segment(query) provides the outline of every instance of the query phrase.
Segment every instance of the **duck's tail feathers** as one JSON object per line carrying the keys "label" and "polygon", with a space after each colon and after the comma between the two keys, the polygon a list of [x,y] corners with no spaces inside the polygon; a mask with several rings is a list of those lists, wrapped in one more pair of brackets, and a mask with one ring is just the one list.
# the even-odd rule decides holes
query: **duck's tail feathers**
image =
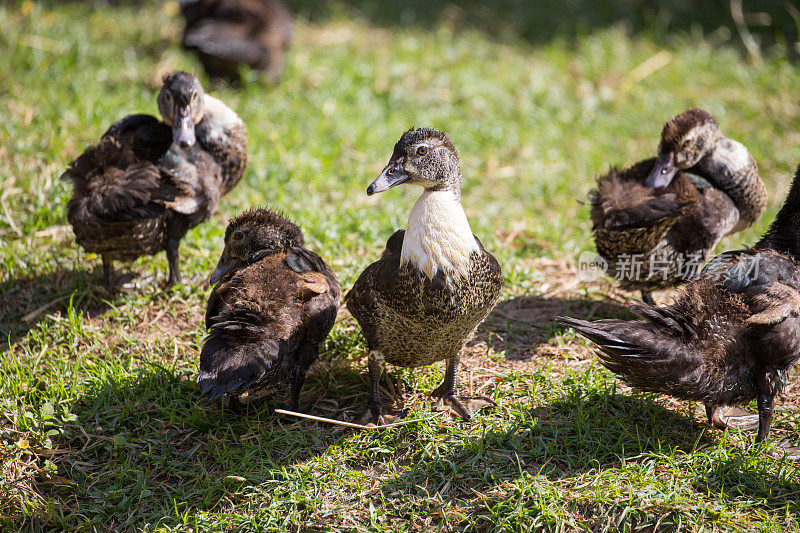
{"label": "duck's tail feathers", "polygon": [[610,320],[586,321],[568,317],[557,317],[560,322],[573,328],[598,346],[598,355],[603,365],[631,385],[645,391],[663,393],[685,399],[702,399],[705,389],[703,382],[703,358],[701,353],[672,329],[665,329],[663,325],[639,321]]}
{"label": "duck's tail feathers", "polygon": [[284,381],[281,377],[288,377],[288,368],[284,368],[283,340],[268,339],[246,344],[230,343],[222,336],[214,334],[209,335],[200,354],[200,366],[197,380],[202,392],[212,399],[231,393],[243,392],[256,385],[267,385]]}

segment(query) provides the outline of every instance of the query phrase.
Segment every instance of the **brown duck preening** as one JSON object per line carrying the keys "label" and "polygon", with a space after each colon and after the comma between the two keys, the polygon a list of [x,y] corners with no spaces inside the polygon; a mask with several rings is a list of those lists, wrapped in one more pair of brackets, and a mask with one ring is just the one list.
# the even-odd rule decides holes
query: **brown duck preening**
{"label": "brown duck preening", "polygon": [[113,260],[125,261],[166,250],[169,266],[168,286],[180,282],[179,243],[188,230],[206,220],[216,211],[219,199],[238,183],[246,167],[247,149],[246,129],[240,118],[220,100],[205,94],[199,80],[191,74],[179,71],[166,75],[157,99],[161,120],[149,115],[130,115],[113,124],[97,144],[89,148],[71,164],[63,176],[72,180],[74,191],[67,208],[67,217],[79,243],[85,250],[102,255],[106,285],[113,285]]}
{"label": "brown duck preening", "polygon": [[239,81],[239,65],[244,64],[255,70],[263,71],[270,80],[275,81],[279,78],[283,68],[285,55],[290,45],[292,37],[292,17],[279,0],[180,0],[181,10],[186,22],[182,43],[185,48],[195,51],[209,76],[235,82]]}
{"label": "brown duck preening", "polygon": [[297,226],[277,213],[264,209],[245,211],[231,220],[225,234],[225,247],[218,265],[211,278],[212,283],[217,283],[209,298],[206,315],[206,325],[209,331],[201,352],[198,380],[201,390],[212,398],[228,395],[235,396],[253,388],[291,386],[291,408],[297,411],[301,390],[307,369],[318,357],[320,343],[326,338],[335,321],[341,292],[337,278],[328,265],[315,253],[306,249],[302,233]]}
{"label": "brown duck preening", "polygon": [[590,196],[593,230],[597,251],[609,263],[609,271],[626,290],[640,290],[645,301],[653,304],[651,291],[675,286],[698,273],[707,256],[724,236],[749,227],[756,221],[766,206],[766,189],[758,174],[755,161],[743,145],[722,135],[715,119],[702,109],[690,109],[667,122],[663,129],[657,157],[642,161],[624,170],[613,169],[606,175],[598,179],[597,188]]}
{"label": "brown duck preening", "polygon": [[666,394],[682,399],[704,402],[709,420],[716,424],[717,407],[757,400],[759,425],[756,443],[766,439],[770,429],[774,397],[785,386],[788,371],[800,354],[800,170],[799,166],[791,189],[783,206],[766,235],[752,248],[722,254],[709,263],[698,280],[691,282],[674,305],[661,307],[636,303],[632,309],[647,321],[602,320],[593,322],[561,317],[563,322],[598,344],[601,362],[629,384],[643,390]]}
{"label": "brown duck preening", "polygon": [[[366,268],[345,298],[346,307],[359,323],[366,338],[369,351],[368,361],[371,383],[371,400],[365,418],[371,417],[377,425],[385,421],[377,386],[387,363],[407,367],[417,367],[443,360],[448,361],[444,381],[431,394],[447,404],[468,421],[473,411],[461,401],[456,388],[456,376],[463,344],[493,307],[501,290],[502,278],[499,264],[472,233],[461,203],[461,172],[457,154],[452,142],[444,133],[426,127],[405,132],[395,146],[390,162],[367,190],[368,195],[384,191],[403,183],[419,184],[424,190],[412,209],[406,229],[395,232],[389,239],[380,259]],[[490,402],[486,397],[468,403]]]}

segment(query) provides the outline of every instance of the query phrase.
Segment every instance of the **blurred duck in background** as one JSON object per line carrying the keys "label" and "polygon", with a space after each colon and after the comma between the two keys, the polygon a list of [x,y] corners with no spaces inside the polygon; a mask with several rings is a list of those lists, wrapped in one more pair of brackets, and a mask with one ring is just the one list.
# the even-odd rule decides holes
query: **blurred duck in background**
{"label": "blurred duck in background", "polygon": [[282,73],[285,55],[292,41],[292,17],[279,0],[180,0],[180,8],[186,22],[182,42],[185,48],[195,51],[209,76],[232,82],[240,82],[239,65],[248,65],[251,69],[262,71],[270,81],[277,81]]}
{"label": "blurred duck in background", "polygon": [[239,182],[245,169],[247,157],[247,139],[245,126],[236,113],[219,100],[206,94],[198,79],[190,73],[178,71],[165,76],[157,100],[161,119],[148,115],[130,115],[113,124],[100,140],[72,162],[63,176],[73,182],[73,196],[67,206],[67,216],[78,242],[85,250],[102,256],[105,283],[109,287],[114,285],[113,260],[127,261],[166,250],[169,266],[168,287],[181,281],[179,265],[179,243],[188,230],[206,220],[216,211],[219,200]]}
{"label": "blurred duck in background", "polygon": [[305,248],[302,232],[297,226],[277,213],[262,208],[244,212],[231,220],[225,234],[225,247],[218,265],[210,280],[216,284],[209,298],[206,314],[206,326],[210,330],[201,352],[198,380],[202,392],[213,398],[224,396],[228,400],[238,401],[240,395],[251,389],[287,386],[291,387],[291,409],[298,411],[300,394],[307,369],[318,357],[320,344],[327,336],[335,322],[341,293],[338,280],[328,265],[316,254]]}
{"label": "blurred duck in background", "polygon": [[766,189],[758,174],[756,163],[743,145],[724,136],[714,118],[702,109],[691,109],[672,118],[663,128],[657,157],[642,161],[624,170],[614,169],[597,180],[597,188],[590,196],[593,230],[597,251],[608,263],[608,273],[616,278],[625,290],[640,290],[644,301],[653,304],[651,291],[675,286],[698,274],[708,255],[725,235],[745,229],[756,221],[766,206]]}

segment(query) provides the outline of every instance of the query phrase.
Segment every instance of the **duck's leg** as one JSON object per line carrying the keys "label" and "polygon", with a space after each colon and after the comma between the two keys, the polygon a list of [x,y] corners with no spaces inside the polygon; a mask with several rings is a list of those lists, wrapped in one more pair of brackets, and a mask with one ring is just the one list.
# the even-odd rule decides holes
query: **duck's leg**
{"label": "duck's leg", "polygon": [[113,288],[114,277],[114,273],[113,260],[109,258],[105,255],[102,255],[103,271],[104,283],[106,287],[110,289]]}
{"label": "duck's leg", "polygon": [[443,381],[430,395],[439,398],[435,409],[440,409],[442,404],[447,403],[464,421],[469,421],[474,413],[482,407],[496,404],[490,398],[483,397],[472,399],[468,403],[472,404],[477,403],[476,409],[471,410],[463,404],[457,390],[456,373],[460,363],[460,352],[447,361],[446,373]]}
{"label": "duck's leg", "polygon": [[300,395],[305,379],[305,373],[302,366],[302,362],[298,362],[293,368],[291,376],[291,410],[297,412],[299,411],[299,401]]}
{"label": "duck's leg", "polygon": [[649,291],[642,290],[641,293],[642,297],[642,301],[647,304],[653,306],[657,305],[656,304],[653,298],[652,293],[653,292]]}
{"label": "duck's leg", "polygon": [[168,238],[166,246],[166,252],[169,268],[169,275],[166,286],[170,287],[181,282],[182,280],[179,265],[179,250],[180,240],[177,238]]}
{"label": "duck's leg", "polygon": [[755,443],[761,443],[768,437],[770,430],[773,411],[773,405],[774,395],[766,392],[759,392],[757,399],[758,406],[759,426],[758,434],[755,439]]}
{"label": "duck's leg", "polygon": [[381,378],[385,370],[385,358],[382,352],[375,350],[371,350],[368,356],[368,366],[370,377],[370,402],[366,410],[360,419],[360,423],[365,424],[369,422],[379,425],[386,423],[386,418],[383,414],[383,409],[379,395],[379,386]]}

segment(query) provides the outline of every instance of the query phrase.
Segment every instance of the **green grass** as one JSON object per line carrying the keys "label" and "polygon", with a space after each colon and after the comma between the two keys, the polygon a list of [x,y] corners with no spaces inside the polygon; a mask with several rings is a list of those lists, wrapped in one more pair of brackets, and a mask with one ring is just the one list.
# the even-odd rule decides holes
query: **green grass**
{"label": "green grass", "polygon": [[[599,172],[652,155],[664,120],[693,105],[714,113],[726,134],[750,147],[770,192],[770,206],[755,227],[723,241],[720,250],[753,242],[772,220],[799,159],[800,74],[782,35],[793,27],[783,3],[768,3],[777,26],[758,29],[761,59],[746,55],[724,2],[708,2],[694,15],[690,5],[628,2],[614,8],[579,2],[508,2],[486,7],[415,1],[400,9],[369,1],[357,12],[347,3],[296,3],[301,16],[284,78],[274,88],[249,77],[241,89],[218,87],[211,91],[237,110],[249,128],[249,166],[242,183],[221,201],[219,214],[183,239],[181,266],[189,282],[168,293],[158,289],[167,267],[163,254],[127,265],[138,277],[159,276],[136,289],[111,295],[101,290],[99,262],[76,247],[64,215],[71,188],[58,178],[66,165],[118,118],[132,112],[153,112],[160,73],[180,67],[198,72],[198,62],[177,47],[181,25],[161,2],[89,10],[85,2],[13,2],[0,8],[0,246],[0,529],[115,530],[453,530],[792,530],[800,528],[800,480],[796,466],[750,447],[752,435],[710,430],[697,406],[630,392],[595,362],[588,344],[553,323],[554,315],[572,312],[589,318],[620,315],[621,295],[608,284],[577,285],[570,266],[580,251],[592,248],[587,209],[581,203]],[[363,191],[388,160],[395,140],[412,124],[445,129],[459,148],[465,180],[464,203],[474,231],[502,263],[506,284],[501,303],[471,344],[461,387],[490,394],[501,405],[466,424],[432,413],[426,395],[442,377],[442,366],[391,372],[405,382],[409,424],[379,433],[277,419],[266,406],[235,416],[202,399],[194,384],[208,287],[203,283],[219,256],[226,217],[253,205],[278,207],[304,228],[309,244],[333,265],[345,290],[378,254],[394,228],[402,227],[418,191],[406,187],[368,199]],[[343,312],[311,373],[303,396],[316,415],[353,419],[367,404],[363,341],[353,320]],[[774,439],[798,438],[797,388],[789,386],[776,418]],[[664,65],[643,77],[639,66],[652,59]]]}

